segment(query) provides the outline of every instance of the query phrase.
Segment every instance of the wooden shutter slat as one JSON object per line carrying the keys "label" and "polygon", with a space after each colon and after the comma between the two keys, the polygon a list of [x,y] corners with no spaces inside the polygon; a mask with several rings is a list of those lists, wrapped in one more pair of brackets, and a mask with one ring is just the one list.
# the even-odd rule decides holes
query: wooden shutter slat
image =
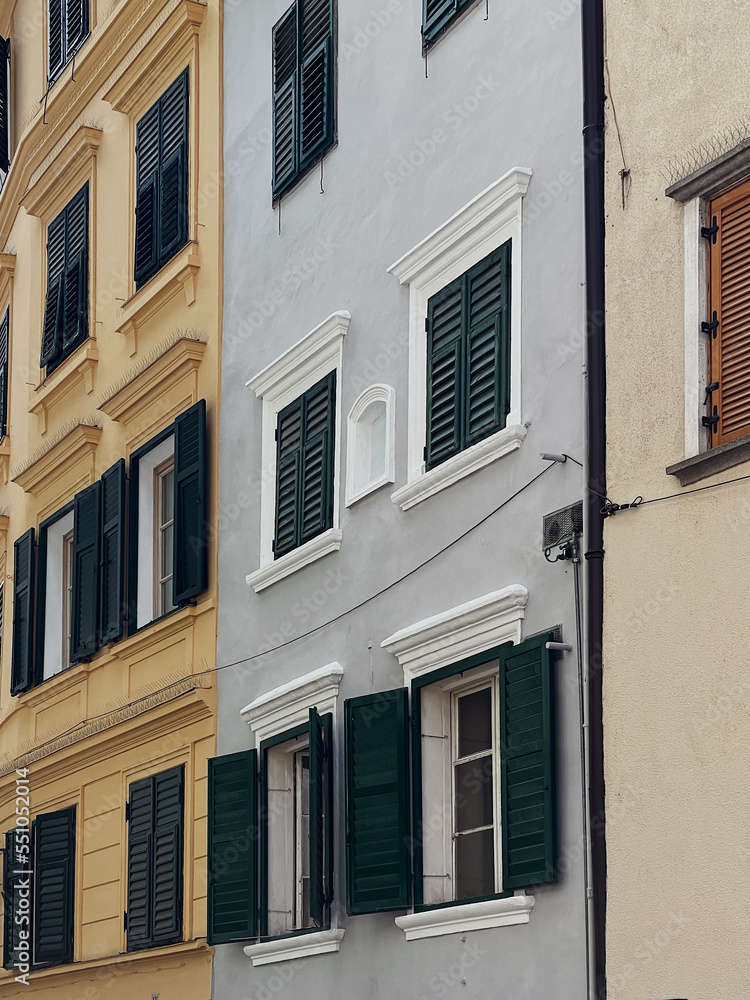
{"label": "wooden shutter slat", "polygon": [[335,413],[335,370],[305,393],[303,405],[303,425],[302,466],[300,476],[300,510],[299,543],[304,543],[332,525],[332,491]]}
{"label": "wooden shutter slat", "polygon": [[148,777],[130,785],[128,837],[127,886],[127,950],[133,952],[149,945],[151,939],[151,919],[154,789],[153,777]]}
{"label": "wooden shutter slat", "polygon": [[65,63],[64,34],[64,21],[63,12],[65,8],[65,0],[48,0],[48,31],[49,35],[48,50],[48,79],[50,83],[57,78]]}
{"label": "wooden shutter slat", "polygon": [[274,557],[278,558],[298,545],[299,495],[300,491],[299,484],[301,464],[303,408],[302,399],[298,399],[279,413],[277,419],[277,458]]}
{"label": "wooden shutter slat", "polygon": [[460,449],[461,444],[460,421],[460,390],[462,379],[462,358],[463,288],[462,279],[458,279],[430,299],[428,305],[428,334],[427,353],[428,359],[426,461],[428,469],[440,463]]}
{"label": "wooden shutter slat", "polygon": [[309,712],[309,748],[310,756],[309,779],[310,785],[309,794],[310,812],[309,816],[310,842],[310,917],[319,927],[325,924],[326,910],[331,901],[332,872],[329,865],[330,841],[332,834],[332,817],[330,813],[330,791],[332,776],[332,749],[331,745],[332,719],[331,714],[321,717],[314,707]]}
{"label": "wooden shutter slat", "polygon": [[88,34],[88,0],[65,0],[66,17],[65,32],[65,58],[67,62],[74,54]]}
{"label": "wooden shutter slat", "polygon": [[157,204],[157,190],[159,163],[159,144],[160,110],[158,101],[138,122],[136,128],[136,183],[137,187],[136,208],[135,265],[134,279],[138,287],[144,282],[157,270],[157,226],[156,222]]}
{"label": "wooden shutter slat", "polygon": [[203,398],[175,419],[174,525],[173,602],[176,606],[200,595],[208,586],[208,529],[206,427],[206,402]]}
{"label": "wooden shutter slat", "polygon": [[123,634],[126,518],[126,471],[124,459],[121,459],[101,476],[102,488],[100,598],[100,643],[114,642]]}
{"label": "wooden shutter slat", "polygon": [[300,170],[315,159],[333,141],[333,65],[332,52],[333,30],[333,0],[298,0],[301,5],[301,29],[300,102],[299,128]]}
{"label": "wooden shutter slat", "polygon": [[71,963],[73,956],[73,924],[75,881],[75,835],[76,813],[75,807],[56,812],[38,815],[34,823],[33,934],[33,963],[43,966]]}
{"label": "wooden shutter slat", "polygon": [[12,669],[11,694],[15,695],[27,689],[33,682],[33,611],[35,556],[35,530],[31,528],[14,543],[14,584]]}
{"label": "wooden shutter slat", "polygon": [[159,101],[161,126],[159,165],[159,267],[163,266],[188,239],[187,214],[187,169],[189,84],[188,69],[182,75],[170,86]]}
{"label": "wooden shutter slat", "polygon": [[0,38],[0,170],[7,172],[10,164],[10,149],[9,145],[10,133],[9,121],[10,116],[9,70],[10,48],[10,39]]}
{"label": "wooden shutter slat", "polygon": [[152,938],[154,944],[166,944],[181,940],[182,935],[183,837],[183,802],[184,768],[181,766],[154,776],[155,806],[153,848],[153,917]]}
{"label": "wooden shutter slat", "polygon": [[298,7],[296,2],[273,27],[273,54],[274,76],[273,112],[274,150],[273,185],[274,194],[278,193],[297,171],[297,108],[298,104],[297,87],[298,43]]}
{"label": "wooden shutter slat", "polygon": [[9,307],[5,313],[0,324],[0,441],[8,432],[7,418],[8,414],[9,368]]}
{"label": "wooden shutter slat", "polygon": [[74,500],[71,635],[70,664],[90,658],[97,649],[101,523],[101,482],[97,481],[77,494]]}

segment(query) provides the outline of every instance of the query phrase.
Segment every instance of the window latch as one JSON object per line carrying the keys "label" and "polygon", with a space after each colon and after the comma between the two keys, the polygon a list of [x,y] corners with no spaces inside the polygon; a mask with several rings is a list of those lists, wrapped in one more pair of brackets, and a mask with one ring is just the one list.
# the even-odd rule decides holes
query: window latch
{"label": "window latch", "polygon": [[713,392],[719,388],[719,382],[712,382],[706,386],[705,390],[705,394],[704,405],[708,403],[709,398]]}
{"label": "window latch", "polygon": [[717,432],[717,427],[719,420],[718,411],[716,406],[713,407],[714,413],[710,416],[702,416],[702,426],[709,427],[711,430],[712,434]]}
{"label": "window latch", "polygon": [[711,241],[712,244],[716,244],[717,240],[717,235],[719,228],[716,215],[712,217],[712,226],[701,226],[701,237]]}
{"label": "window latch", "polygon": [[714,310],[712,314],[711,322],[705,321],[701,323],[701,331],[716,340],[717,330],[719,323],[716,310]]}

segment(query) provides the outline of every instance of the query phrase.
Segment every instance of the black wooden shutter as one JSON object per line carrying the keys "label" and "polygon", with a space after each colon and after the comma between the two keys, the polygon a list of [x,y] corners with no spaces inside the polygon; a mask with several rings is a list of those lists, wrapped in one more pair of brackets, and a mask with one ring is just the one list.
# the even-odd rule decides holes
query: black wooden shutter
{"label": "black wooden shutter", "polygon": [[161,137],[159,183],[159,243],[158,247],[159,267],[163,266],[188,240],[188,120],[189,84],[188,69],[183,74],[170,86],[160,100],[161,118]]}
{"label": "black wooden shutter", "polygon": [[33,960],[36,965],[49,966],[69,963],[73,961],[76,809],[72,807],[60,811],[38,815],[34,823],[33,934]]}
{"label": "black wooden shutter", "polygon": [[208,586],[208,531],[206,425],[206,403],[204,398],[175,419],[174,527],[173,604],[179,605],[201,594]]}
{"label": "black wooden shutter", "polygon": [[72,57],[88,34],[88,0],[65,0],[65,57],[67,62]]}
{"label": "black wooden shutter", "polygon": [[427,427],[425,460],[428,468],[435,466],[460,450],[461,444],[460,418],[463,375],[463,279],[459,278],[429,300],[427,323]]}
{"label": "black wooden shutter", "polygon": [[302,397],[279,412],[277,419],[276,520],[275,524],[274,557],[278,558],[298,546],[299,477],[301,465],[303,402]]}
{"label": "black wooden shutter", "polygon": [[182,940],[183,880],[183,806],[184,768],[180,766],[154,776],[154,818],[152,938],[154,945],[165,945]]}
{"label": "black wooden shutter", "polygon": [[7,422],[8,410],[9,375],[9,307],[5,313],[0,324],[0,441],[8,432],[8,426]]}
{"label": "black wooden shutter", "polygon": [[554,713],[553,677],[546,643],[553,638],[552,633],[528,640],[520,645],[503,647],[500,651],[500,726],[503,889],[508,890],[557,881]]}
{"label": "black wooden shutter", "polygon": [[66,212],[65,210],[48,226],[47,243],[47,283],[40,367],[44,368],[56,361],[62,350],[63,310],[63,292],[66,252]]}
{"label": "black wooden shutter", "polygon": [[273,141],[274,145],[273,194],[278,195],[296,174],[298,161],[298,94],[298,3],[294,3],[273,28],[273,71],[274,79],[273,102]]}
{"label": "black wooden shutter", "polygon": [[149,279],[158,269],[157,238],[157,227],[159,163],[160,106],[158,102],[138,121],[136,129],[136,221],[134,277],[137,287]]}
{"label": "black wooden shutter", "polygon": [[10,43],[9,39],[0,38],[0,170],[8,172],[10,163],[10,94],[9,77]]}
{"label": "black wooden shutter", "polygon": [[257,766],[257,751],[253,749],[208,760],[208,944],[216,944],[255,938],[257,931],[258,887]]}
{"label": "black wooden shutter", "polygon": [[[5,849],[3,859],[3,905],[4,909],[3,932],[3,967],[8,969],[13,967],[17,950],[28,950],[27,942],[21,940],[20,931],[29,933],[31,929],[30,921],[23,923],[17,923],[16,918],[30,917],[32,858],[30,849],[31,833],[30,827],[22,828],[14,827],[5,834]],[[24,895],[24,909],[19,904],[21,891]]]}
{"label": "black wooden shutter", "polygon": [[14,542],[14,585],[12,671],[11,694],[15,696],[33,684],[33,618],[35,551],[35,529],[31,528]]}
{"label": "black wooden shutter", "polygon": [[503,427],[509,410],[510,314],[510,242],[507,242],[468,272],[466,278],[466,303],[467,319],[464,430],[465,444],[470,445]]}
{"label": "black wooden shutter", "polygon": [[136,951],[151,945],[153,880],[154,788],[153,776],[130,784],[130,799],[128,805],[127,912],[127,952]]}
{"label": "black wooden shutter", "polygon": [[72,578],[71,640],[70,663],[90,658],[97,649],[99,592],[100,581],[101,501],[102,483],[98,481],[76,494],[74,501],[73,557]]}
{"label": "black wooden shutter", "polygon": [[333,42],[333,0],[297,0],[301,5],[301,28],[300,105],[299,166],[302,170],[333,142],[333,105],[334,83]]}
{"label": "black wooden shutter", "polygon": [[65,0],[48,0],[48,22],[49,44],[48,71],[48,79],[50,83],[56,79],[65,64],[64,31],[64,18]]}
{"label": "black wooden shutter", "polygon": [[301,457],[299,545],[332,526],[333,512],[334,441],[336,374],[335,370],[306,392],[303,401],[303,440]]}
{"label": "black wooden shutter", "polygon": [[319,716],[315,707],[309,710],[309,743],[310,763],[309,767],[310,881],[310,915],[315,924],[321,927],[326,923],[326,912],[332,900],[333,874],[331,862],[333,826],[332,807],[332,715]]}
{"label": "black wooden shutter", "polygon": [[124,615],[125,538],[126,534],[125,508],[126,498],[126,471],[124,459],[121,459],[101,476],[102,485],[101,544],[99,635],[100,644],[116,641],[122,636]]}
{"label": "black wooden shutter", "polygon": [[86,184],[69,203],[66,209],[66,246],[64,280],[64,311],[62,341],[62,349],[65,356],[88,337],[88,184]]}
{"label": "black wooden shutter", "polygon": [[350,915],[406,908],[409,904],[410,876],[407,751],[407,689],[396,689],[345,701],[346,741],[347,911]]}

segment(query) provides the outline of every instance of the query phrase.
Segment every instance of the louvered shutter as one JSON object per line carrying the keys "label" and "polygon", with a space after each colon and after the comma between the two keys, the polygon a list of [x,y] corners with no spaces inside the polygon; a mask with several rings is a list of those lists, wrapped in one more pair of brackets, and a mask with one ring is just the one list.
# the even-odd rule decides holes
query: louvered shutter
{"label": "louvered shutter", "polygon": [[301,5],[301,41],[299,165],[302,170],[333,142],[333,0],[297,0]]}
{"label": "louvered shutter", "polygon": [[40,367],[49,366],[57,360],[62,350],[63,312],[63,293],[66,251],[66,212],[65,210],[48,226],[47,245],[47,288],[45,306]]}
{"label": "louvered shutter", "polygon": [[157,187],[159,180],[159,138],[160,106],[158,102],[138,121],[136,129],[136,222],[134,279],[138,287],[155,273],[158,268],[157,243],[157,220],[156,216],[158,203]]}
{"label": "louvered shutter", "polygon": [[710,384],[718,383],[718,387],[708,395],[708,418],[719,417],[710,432],[712,445],[719,445],[750,433],[750,268],[750,181],[712,201],[709,214],[718,224],[717,242],[710,244],[710,274],[709,319],[718,321],[715,338],[710,335]]}
{"label": "louvered shutter", "polygon": [[325,925],[327,909],[331,904],[333,883],[332,852],[333,820],[332,815],[332,715],[319,716],[315,707],[309,710],[309,748],[310,760],[309,775],[310,787],[309,791],[310,865],[310,915],[315,924],[321,927]]}
{"label": "louvered shutter", "polygon": [[256,936],[258,900],[257,870],[258,860],[257,794],[257,751],[253,749],[208,760],[208,943],[215,944],[245,940]]}
{"label": "louvered shutter", "polygon": [[466,446],[470,445],[503,427],[509,410],[509,336],[510,320],[509,297],[510,265],[510,243],[508,242],[468,272],[466,280],[467,311],[466,370],[466,382],[464,424]]}
{"label": "louvered shutter", "polygon": [[201,594],[208,586],[208,531],[206,425],[206,401],[201,400],[175,419],[174,529],[173,604],[178,605]]}
{"label": "louvered shutter", "polygon": [[66,208],[66,238],[65,266],[63,282],[64,294],[62,345],[62,352],[66,355],[88,337],[88,184],[86,184],[71,201]]}
{"label": "louvered shutter", "polygon": [[425,458],[428,469],[435,466],[457,452],[461,446],[461,431],[460,420],[462,400],[463,326],[463,279],[459,278],[429,300],[427,323],[427,437]]}
{"label": "louvered shutter", "polygon": [[124,602],[125,548],[126,525],[125,521],[126,475],[125,462],[121,459],[101,476],[101,495],[102,513],[100,587],[99,639],[101,644],[112,642],[120,638],[123,632]]}
{"label": "louvered shutter", "polygon": [[[14,827],[5,834],[5,849],[3,857],[3,905],[4,909],[3,932],[3,967],[7,969],[13,966],[17,951],[27,951],[27,943],[21,939],[20,931],[30,932],[30,922],[17,923],[16,918],[30,917],[32,859],[29,847],[31,838],[31,829]],[[25,906],[21,906],[21,892]]]}
{"label": "louvered shutter", "polygon": [[74,501],[74,510],[72,586],[71,634],[70,664],[92,657],[97,648],[98,620],[101,523],[101,501],[102,483],[98,481],[76,494]]}
{"label": "louvered shutter", "polygon": [[554,713],[553,682],[549,652],[545,647],[552,633],[525,641],[522,645],[501,647],[499,658],[502,843],[503,889],[508,890],[553,882],[557,879]]}
{"label": "louvered shutter", "polygon": [[301,460],[299,545],[304,543],[331,526],[333,517],[334,433],[336,372],[334,371],[306,392],[303,398],[303,440]]}
{"label": "louvered shutter", "polygon": [[184,767],[178,767],[154,776],[155,800],[153,866],[153,910],[152,939],[154,945],[166,945],[182,939],[183,880],[183,803]]}
{"label": "louvered shutter", "polygon": [[346,741],[347,910],[350,915],[406,908],[409,904],[409,888],[407,730],[407,693],[404,688],[348,700],[345,704]]}
{"label": "louvered shutter", "polygon": [[153,880],[154,788],[153,777],[148,777],[130,785],[128,833],[127,884],[127,950],[131,952],[147,947],[151,943]]}
{"label": "louvered shutter", "polygon": [[10,61],[10,39],[0,38],[0,170],[8,172],[10,163]]}
{"label": "louvered shutter", "polygon": [[14,584],[12,671],[11,694],[16,695],[25,690],[33,684],[33,617],[35,550],[35,530],[31,528],[14,542]]}
{"label": "louvered shutter", "polygon": [[9,309],[7,309],[0,324],[0,441],[8,432],[7,418],[8,414],[9,372]]}
{"label": "louvered shutter", "polygon": [[458,9],[458,0],[423,0],[423,24],[422,29],[423,45],[432,40],[445,26]]}
{"label": "louvered shutter", "polygon": [[60,965],[73,961],[75,874],[75,843],[76,809],[72,807],[58,812],[37,815],[34,826],[33,931],[33,961],[38,966]]}
{"label": "louvered shutter", "polygon": [[158,245],[159,267],[163,266],[188,240],[187,182],[188,178],[188,117],[189,83],[188,71],[186,71],[170,86],[160,100],[161,118],[161,138],[159,180],[159,236]]}
{"label": "louvered shutter", "polygon": [[48,66],[48,79],[50,83],[55,80],[61,71],[65,63],[64,36],[64,18],[65,0],[48,0],[48,35],[49,43]]}
{"label": "louvered shutter", "polygon": [[277,421],[276,519],[275,526],[274,557],[278,558],[298,545],[299,478],[301,465],[303,406],[301,398],[279,412]]}
{"label": "louvered shutter", "polygon": [[88,0],[65,0],[65,57],[67,62],[73,56],[88,34]]}
{"label": "louvered shutter", "polygon": [[273,73],[274,77],[273,120],[274,163],[273,172],[273,192],[276,196],[296,174],[298,159],[297,132],[298,103],[297,88],[298,62],[298,4],[294,3],[273,28]]}

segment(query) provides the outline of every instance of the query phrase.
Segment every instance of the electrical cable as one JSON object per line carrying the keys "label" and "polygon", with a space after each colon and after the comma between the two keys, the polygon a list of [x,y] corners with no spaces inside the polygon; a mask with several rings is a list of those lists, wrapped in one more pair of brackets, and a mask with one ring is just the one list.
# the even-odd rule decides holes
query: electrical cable
{"label": "electrical cable", "polygon": [[606,517],[620,510],[639,507],[655,503],[678,498],[704,491],[728,485],[730,485],[750,479],[750,474],[739,477],[718,483],[711,484],[693,489],[646,500],[640,496],[636,497],[632,503],[620,505],[612,503],[608,498],[604,498],[607,502],[602,510]]}

